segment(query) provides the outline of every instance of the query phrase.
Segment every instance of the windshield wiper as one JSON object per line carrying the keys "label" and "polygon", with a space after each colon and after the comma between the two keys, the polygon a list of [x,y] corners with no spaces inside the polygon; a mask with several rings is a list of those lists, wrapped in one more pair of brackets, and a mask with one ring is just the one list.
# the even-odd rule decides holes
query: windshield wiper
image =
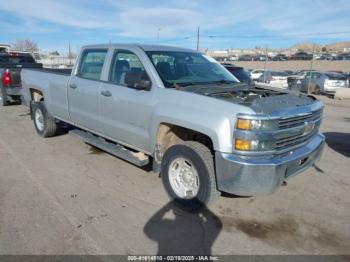
{"label": "windshield wiper", "polygon": [[216,81],[216,83],[223,84],[231,84],[238,83],[236,81],[228,80],[218,80],[220,81]]}

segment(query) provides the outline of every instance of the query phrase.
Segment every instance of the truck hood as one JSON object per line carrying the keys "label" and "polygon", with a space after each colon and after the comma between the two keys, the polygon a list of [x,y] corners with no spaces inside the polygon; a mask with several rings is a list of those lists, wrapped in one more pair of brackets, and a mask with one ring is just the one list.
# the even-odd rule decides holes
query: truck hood
{"label": "truck hood", "polygon": [[312,96],[300,93],[296,93],[286,90],[274,88],[251,87],[243,83],[227,85],[193,86],[181,88],[182,91],[192,92],[222,100],[229,102],[246,106],[252,109],[258,114],[267,114],[269,115],[275,111],[278,111],[286,109],[306,106],[314,103],[318,100]]}
{"label": "truck hood", "polygon": [[275,111],[278,111],[289,108],[293,108],[305,106],[309,105],[315,102],[316,100],[315,98],[311,96],[307,96],[302,94],[299,95],[295,94],[290,93],[286,94],[282,94],[277,96],[266,97],[262,97],[253,101],[251,107],[255,112],[265,114],[270,114]]}

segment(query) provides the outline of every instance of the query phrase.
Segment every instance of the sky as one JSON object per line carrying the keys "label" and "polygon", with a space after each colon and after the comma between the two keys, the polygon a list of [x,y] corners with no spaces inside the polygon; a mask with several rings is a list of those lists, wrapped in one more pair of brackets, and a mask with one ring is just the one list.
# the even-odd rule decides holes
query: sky
{"label": "sky", "polygon": [[196,47],[197,28],[200,27],[200,48],[218,49],[235,48],[253,48],[257,46],[267,46],[271,48],[286,48],[300,42],[314,42],[320,44],[325,44],[340,41],[350,41],[350,0],[268,0],[147,0],[15,0],[10,0],[0,6],[0,43],[12,43],[18,39],[30,39],[38,43],[40,49],[47,52],[57,50],[62,53],[68,52],[69,42],[73,50],[77,50],[81,45],[113,42],[118,43],[133,43],[164,44],[192,48]]}

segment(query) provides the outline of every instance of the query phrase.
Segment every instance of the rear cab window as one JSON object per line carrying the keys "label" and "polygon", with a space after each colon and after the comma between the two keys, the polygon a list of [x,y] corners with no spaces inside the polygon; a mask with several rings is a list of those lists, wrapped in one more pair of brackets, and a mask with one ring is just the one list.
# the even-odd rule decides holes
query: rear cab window
{"label": "rear cab window", "polygon": [[82,55],[78,71],[78,76],[82,78],[93,80],[100,80],[103,67],[107,53],[107,49],[95,49],[93,50],[85,50]]}
{"label": "rear cab window", "polygon": [[19,56],[21,55],[13,56],[8,55],[4,56],[0,56],[0,63],[18,64],[29,63],[35,63],[35,61],[33,57],[29,56]]}

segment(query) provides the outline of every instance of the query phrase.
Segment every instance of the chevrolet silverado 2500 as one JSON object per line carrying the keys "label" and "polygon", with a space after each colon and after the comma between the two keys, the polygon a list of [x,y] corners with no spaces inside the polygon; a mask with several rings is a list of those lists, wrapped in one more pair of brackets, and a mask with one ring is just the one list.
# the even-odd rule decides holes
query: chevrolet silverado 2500
{"label": "chevrolet silverado 2500", "polygon": [[32,117],[37,133],[44,137],[55,136],[60,121],[78,127],[71,132],[83,138],[86,142],[139,166],[152,164],[154,171],[160,175],[165,188],[170,197],[184,205],[192,205],[198,201],[207,204],[222,192],[245,196],[269,194],[275,191],[288,179],[312,166],[320,157],[324,143],[324,137],[319,130],[322,116],[323,104],[312,96],[291,93],[287,90],[252,87],[240,82],[221,65],[212,59],[192,50],[165,46],[118,44],[94,45],[83,47],[71,74],[47,69],[37,70],[24,68],[22,75],[24,96],[30,103]]}

